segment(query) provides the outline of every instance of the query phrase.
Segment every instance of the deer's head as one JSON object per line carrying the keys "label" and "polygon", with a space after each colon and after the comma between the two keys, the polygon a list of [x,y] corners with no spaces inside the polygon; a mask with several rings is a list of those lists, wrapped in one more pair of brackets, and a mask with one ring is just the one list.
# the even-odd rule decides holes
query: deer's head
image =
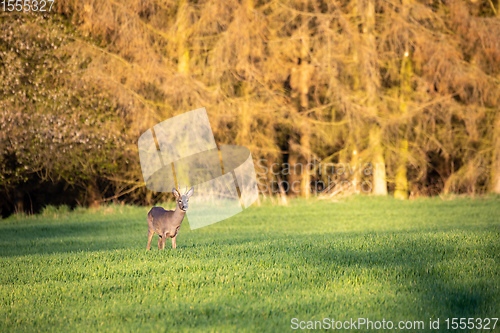
{"label": "deer's head", "polygon": [[183,195],[182,196],[176,188],[173,188],[172,194],[173,193],[176,199],[177,205],[178,206],[180,210],[185,211],[188,209],[189,199],[193,194],[194,192],[194,187],[193,187]]}

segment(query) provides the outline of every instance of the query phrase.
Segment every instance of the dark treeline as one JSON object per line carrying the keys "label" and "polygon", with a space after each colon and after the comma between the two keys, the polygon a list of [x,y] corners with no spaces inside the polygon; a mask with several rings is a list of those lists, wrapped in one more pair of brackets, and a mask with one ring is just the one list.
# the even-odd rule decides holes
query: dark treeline
{"label": "dark treeline", "polygon": [[[249,146],[259,167],[261,187],[280,179],[300,184],[296,193],[308,197],[311,183],[322,179],[328,185],[328,177],[370,181],[370,192],[380,195],[393,194],[398,198],[445,193],[500,193],[500,8],[498,0],[450,1],[417,0],[297,1],[200,1],[140,0],[122,1],[58,0],[51,13],[1,12],[0,26],[0,207],[3,217],[17,210],[35,212],[47,204],[93,205],[114,200],[150,205],[166,194],[151,193],[144,188],[137,151],[137,138],[148,128],[162,120],[205,105],[218,143]],[[306,172],[277,175],[271,172],[270,165],[313,165],[317,161],[353,167],[370,163],[371,173],[320,174],[319,168]]]}

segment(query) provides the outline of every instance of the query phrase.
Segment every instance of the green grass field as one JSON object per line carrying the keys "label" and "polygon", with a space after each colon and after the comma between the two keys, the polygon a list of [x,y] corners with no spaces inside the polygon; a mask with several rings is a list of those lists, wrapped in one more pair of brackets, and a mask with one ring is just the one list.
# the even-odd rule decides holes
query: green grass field
{"label": "green grass field", "polygon": [[264,203],[260,208],[253,206],[237,216],[214,225],[191,231],[185,220],[177,239],[178,250],[172,250],[169,240],[165,251],[157,251],[155,234],[153,250],[146,252],[147,233],[146,208],[123,206],[110,206],[95,210],[78,209],[72,212],[50,208],[40,215],[32,217],[15,216],[0,221],[0,331],[93,331],[98,330],[121,331],[228,331],[271,332],[290,331],[292,317],[304,321],[328,318],[345,321],[351,319],[423,321],[428,332],[429,318],[440,319],[440,331],[446,331],[445,318],[500,318],[500,197],[464,198],[447,201],[433,198],[402,202],[392,199],[360,197],[336,202],[294,200],[287,208]]}

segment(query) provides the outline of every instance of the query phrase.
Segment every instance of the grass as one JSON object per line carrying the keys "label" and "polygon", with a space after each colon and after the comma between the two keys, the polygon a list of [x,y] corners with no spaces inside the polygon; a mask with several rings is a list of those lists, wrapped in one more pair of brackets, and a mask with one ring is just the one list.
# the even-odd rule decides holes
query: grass
{"label": "grass", "polygon": [[440,331],[448,331],[443,321],[447,318],[491,318],[500,316],[500,201],[498,197],[470,199],[462,198],[448,201],[432,198],[402,202],[387,198],[359,197],[336,202],[294,200],[289,207],[265,205],[258,207],[253,206],[229,220],[193,231],[184,222],[177,240],[178,250],[159,250],[145,251],[147,238],[146,207],[110,206],[95,210],[46,209],[43,214],[34,217],[14,216],[0,222],[0,331],[93,331],[98,330],[121,331],[239,331],[262,332],[290,331],[292,317],[304,321],[330,318],[343,321],[363,317],[371,320],[424,321],[427,332],[430,318],[440,319]]}

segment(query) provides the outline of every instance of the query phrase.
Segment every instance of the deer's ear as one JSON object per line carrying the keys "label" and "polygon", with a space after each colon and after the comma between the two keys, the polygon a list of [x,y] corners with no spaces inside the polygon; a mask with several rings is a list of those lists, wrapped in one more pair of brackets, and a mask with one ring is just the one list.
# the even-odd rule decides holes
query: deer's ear
{"label": "deer's ear", "polygon": [[180,193],[178,192],[176,188],[173,188],[172,192],[177,199],[180,197]]}
{"label": "deer's ear", "polygon": [[186,196],[191,197],[194,193],[194,187],[192,187],[186,194]]}

